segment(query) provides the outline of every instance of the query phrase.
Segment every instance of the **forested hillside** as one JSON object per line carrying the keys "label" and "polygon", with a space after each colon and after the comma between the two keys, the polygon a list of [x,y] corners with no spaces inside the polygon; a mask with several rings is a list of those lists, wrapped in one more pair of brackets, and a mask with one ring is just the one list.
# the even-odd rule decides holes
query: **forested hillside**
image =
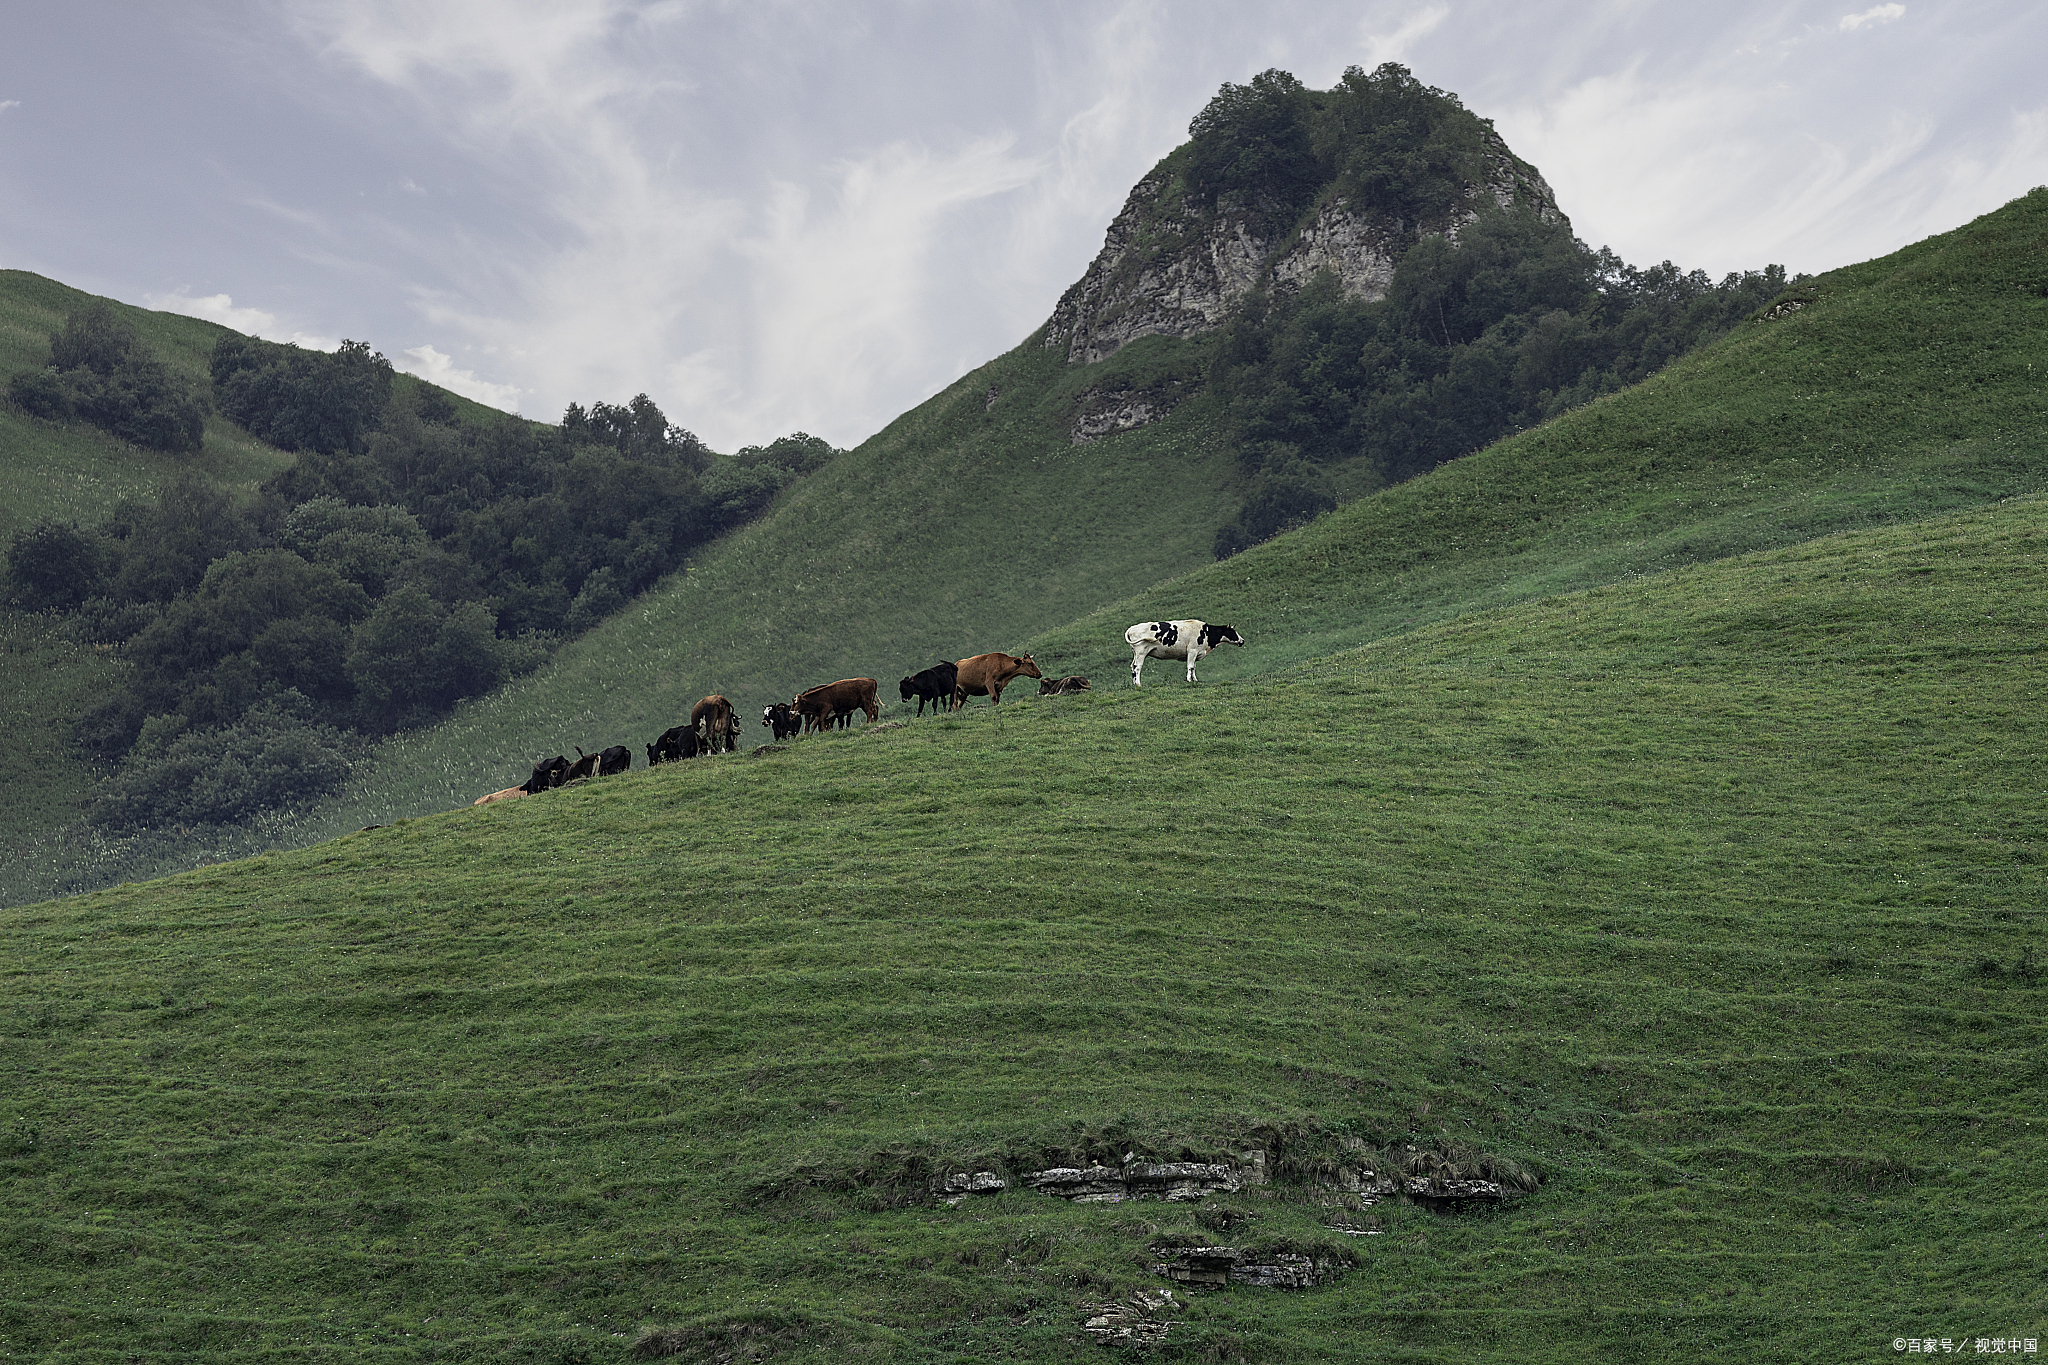
{"label": "forested hillside", "polygon": [[[6,434],[25,436],[12,467],[21,483],[55,479],[67,453],[92,466],[107,487],[135,490],[82,516],[45,493],[43,515],[7,535],[4,579],[18,724],[34,732],[35,778],[9,802],[24,818],[8,831],[13,847],[80,815],[73,839],[190,833],[277,817],[339,787],[374,738],[417,726],[541,663],[556,646],[620,609],[696,546],[758,515],[783,488],[833,457],[825,442],[800,434],[728,457],[711,452],[643,395],[624,405],[575,405],[552,427],[495,414],[404,375],[362,342],[322,354],[131,309],[13,278],[16,320],[59,314],[43,354],[5,383]],[[269,456],[258,483],[229,481],[209,453],[220,430]],[[203,373],[190,369],[198,341],[210,341]]]}

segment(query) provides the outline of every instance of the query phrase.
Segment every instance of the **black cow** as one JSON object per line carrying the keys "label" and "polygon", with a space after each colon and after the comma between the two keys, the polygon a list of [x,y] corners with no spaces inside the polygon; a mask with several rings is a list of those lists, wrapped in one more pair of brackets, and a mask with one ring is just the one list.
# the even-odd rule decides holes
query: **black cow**
{"label": "black cow", "polygon": [[561,785],[566,771],[570,765],[564,756],[558,755],[550,760],[535,765],[529,779],[520,789],[530,795]]}
{"label": "black cow", "polygon": [[629,771],[631,766],[631,752],[626,746],[615,745],[606,748],[601,752],[597,775],[604,776]]}
{"label": "black cow", "polygon": [[771,729],[774,739],[779,742],[798,735],[803,728],[804,720],[794,709],[790,703],[776,703],[764,708],[762,725]]}
{"label": "black cow", "polygon": [[696,757],[700,745],[695,729],[687,725],[680,725],[665,731],[653,745],[645,746],[650,767],[662,762],[680,761]]}
{"label": "black cow", "polygon": [[579,759],[567,767],[558,785],[564,785],[596,776],[601,760],[601,754],[587,754],[578,747]]}
{"label": "black cow", "polygon": [[957,680],[958,664],[953,662],[942,662],[900,680],[901,700],[907,703],[915,699],[918,704],[917,714],[921,716],[925,703],[930,700],[936,711],[938,702],[943,699],[950,703]]}

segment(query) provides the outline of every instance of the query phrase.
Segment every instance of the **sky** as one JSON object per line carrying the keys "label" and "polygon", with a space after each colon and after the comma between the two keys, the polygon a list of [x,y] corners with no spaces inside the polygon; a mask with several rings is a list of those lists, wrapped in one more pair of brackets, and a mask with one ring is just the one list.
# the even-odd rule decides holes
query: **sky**
{"label": "sky", "polygon": [[1579,237],[1641,266],[1667,260],[1716,275],[1775,262],[1810,274],[1872,257],[1961,224],[2048,181],[2048,7],[2035,0],[1719,0],[1351,0],[898,0],[650,0],[183,0],[173,7],[130,0],[0,1],[0,267],[31,270],[88,291],[314,347],[365,340],[404,369],[506,410],[555,421],[567,404],[650,394],[672,420],[725,452],[801,429],[847,447],[1031,333],[1095,255],[1130,186],[1175,145],[1218,86],[1275,66],[1326,89],[1349,67],[1397,61],[1486,118],[1547,177]]}

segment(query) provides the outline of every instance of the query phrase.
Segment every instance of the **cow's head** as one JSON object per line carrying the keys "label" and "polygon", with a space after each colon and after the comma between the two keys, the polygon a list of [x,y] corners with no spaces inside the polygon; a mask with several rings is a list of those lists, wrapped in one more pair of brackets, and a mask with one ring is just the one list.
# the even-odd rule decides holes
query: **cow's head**
{"label": "cow's head", "polygon": [[1019,675],[1042,679],[1044,676],[1035,662],[1032,655],[1027,654],[1017,659]]}
{"label": "cow's head", "polygon": [[899,684],[901,699],[906,702],[916,699],[917,693],[910,677],[904,677]]}
{"label": "cow's head", "polygon": [[1212,648],[1223,643],[1230,643],[1241,647],[1247,642],[1231,626],[1210,624],[1205,626],[1202,633],[1202,641]]}

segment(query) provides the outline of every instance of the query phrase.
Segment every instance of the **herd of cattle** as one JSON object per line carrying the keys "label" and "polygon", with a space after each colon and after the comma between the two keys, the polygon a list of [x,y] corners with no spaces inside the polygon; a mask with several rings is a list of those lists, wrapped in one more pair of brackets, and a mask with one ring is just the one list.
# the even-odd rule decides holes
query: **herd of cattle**
{"label": "herd of cattle", "polygon": [[[971,696],[989,696],[998,705],[1003,689],[1020,676],[1040,679],[1040,696],[1089,691],[1089,679],[1076,675],[1046,680],[1032,656],[990,652],[954,662],[943,662],[899,680],[902,702],[916,701],[920,717],[928,701],[936,714],[941,699],[957,712]],[[778,742],[801,734],[848,726],[856,712],[872,724],[880,713],[876,680],[864,677],[844,679],[811,688],[788,702],[765,707],[762,722]],[[1132,684],[1142,687],[1142,665],[1150,657],[1186,660],[1186,681],[1196,682],[1196,663],[1224,642],[1241,646],[1246,642],[1234,629],[1194,620],[1138,622],[1124,633],[1133,650]],[[645,748],[649,766],[736,750],[741,729],[736,710],[724,696],[715,694],[696,702],[687,724],[672,727]],[[573,762],[560,755],[535,765],[526,783],[480,797],[474,805],[489,804],[631,769],[632,753],[626,746],[611,746],[593,755],[578,748],[579,758]]]}

